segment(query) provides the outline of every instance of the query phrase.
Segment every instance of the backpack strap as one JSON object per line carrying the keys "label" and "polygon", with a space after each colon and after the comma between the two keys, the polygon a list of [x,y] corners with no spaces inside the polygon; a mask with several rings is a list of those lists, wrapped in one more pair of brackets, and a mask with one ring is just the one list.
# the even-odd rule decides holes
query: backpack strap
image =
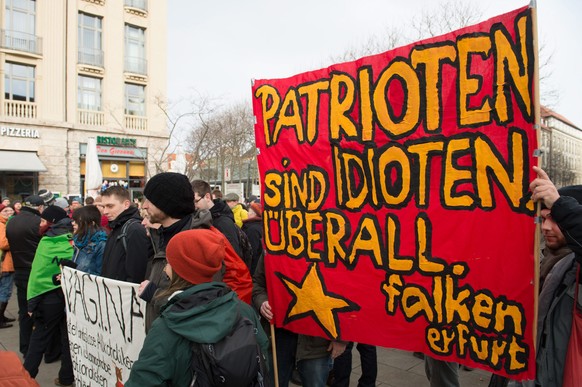
{"label": "backpack strap", "polygon": [[133,224],[137,223],[138,221],[137,219],[131,218],[124,223],[122,227],[120,235],[115,239],[119,241],[121,239],[124,249],[124,250],[127,255],[127,231],[130,225]]}
{"label": "backpack strap", "polygon": [[202,386],[205,384],[209,385],[208,378],[204,369],[204,365],[202,361],[202,344],[191,341],[191,352],[192,360],[191,358],[192,374],[192,380],[189,387]]}

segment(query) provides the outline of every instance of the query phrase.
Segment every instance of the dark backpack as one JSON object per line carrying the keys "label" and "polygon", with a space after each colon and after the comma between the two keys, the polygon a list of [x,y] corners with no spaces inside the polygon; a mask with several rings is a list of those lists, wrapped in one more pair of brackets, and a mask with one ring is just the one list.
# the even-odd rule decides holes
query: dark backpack
{"label": "dark backpack", "polygon": [[253,259],[253,249],[249,239],[247,235],[240,227],[236,226],[238,234],[239,240],[239,244],[242,254],[241,258],[248,268],[251,270],[252,263]]}
{"label": "dark backpack", "polygon": [[117,235],[117,240],[121,240],[124,248],[125,253],[127,254],[127,248],[128,250],[127,243],[127,236],[128,232],[127,231],[130,225],[135,223],[139,223],[139,221],[138,220],[134,218],[130,218],[123,224],[120,235],[118,237]]}
{"label": "dark backpack", "polygon": [[266,381],[266,374],[264,366],[266,360],[256,339],[257,331],[253,323],[247,318],[240,315],[231,333],[216,343],[192,343],[192,363],[193,379],[189,387],[266,387],[270,384]]}

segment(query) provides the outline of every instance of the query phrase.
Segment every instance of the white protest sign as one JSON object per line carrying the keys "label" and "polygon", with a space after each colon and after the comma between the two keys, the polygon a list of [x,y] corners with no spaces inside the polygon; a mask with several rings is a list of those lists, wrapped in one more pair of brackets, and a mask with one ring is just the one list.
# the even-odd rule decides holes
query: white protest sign
{"label": "white protest sign", "polygon": [[119,386],[127,380],[133,363],[137,360],[145,338],[145,318],[146,302],[137,296],[138,285],[104,278],[65,267],[62,269],[62,285],[65,296],[70,350],[77,387],[88,386]]}

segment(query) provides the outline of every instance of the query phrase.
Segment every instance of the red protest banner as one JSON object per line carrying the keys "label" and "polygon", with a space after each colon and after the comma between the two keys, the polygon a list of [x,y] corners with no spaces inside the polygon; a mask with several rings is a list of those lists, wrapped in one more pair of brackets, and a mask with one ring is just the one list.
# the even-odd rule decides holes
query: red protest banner
{"label": "red protest banner", "polygon": [[284,79],[256,81],[252,87],[264,211],[267,283],[277,325],[300,333],[424,352],[434,357],[459,362],[519,378],[535,377],[533,334],[534,316],[534,238],[533,205],[528,196],[528,183],[532,179],[533,151],[537,146],[534,123],[534,62],[531,11],[525,7],[479,24],[373,56]]}

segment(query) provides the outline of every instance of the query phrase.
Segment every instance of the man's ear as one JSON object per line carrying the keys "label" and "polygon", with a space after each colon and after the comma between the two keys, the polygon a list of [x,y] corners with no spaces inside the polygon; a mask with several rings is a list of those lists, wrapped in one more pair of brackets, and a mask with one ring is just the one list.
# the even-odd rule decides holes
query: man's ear
{"label": "man's ear", "polygon": [[131,201],[129,200],[124,200],[124,208],[127,209],[131,206]]}

